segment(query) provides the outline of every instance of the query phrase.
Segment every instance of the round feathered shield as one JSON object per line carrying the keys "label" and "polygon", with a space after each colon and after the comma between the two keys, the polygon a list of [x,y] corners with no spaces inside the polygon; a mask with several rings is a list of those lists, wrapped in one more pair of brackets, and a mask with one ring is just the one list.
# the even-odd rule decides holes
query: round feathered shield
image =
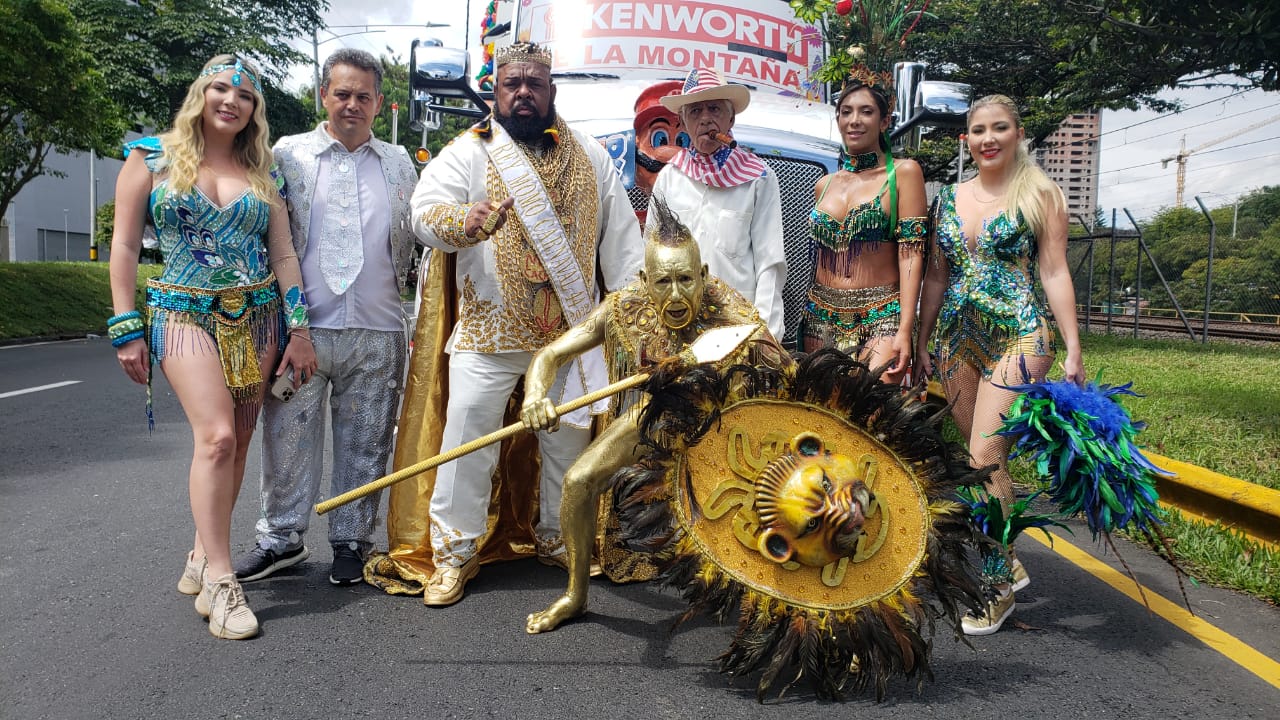
{"label": "round feathered shield", "polygon": [[650,401],[640,425],[648,451],[640,463],[622,471],[614,497],[625,536],[634,548],[656,550],[663,560],[661,581],[679,588],[691,605],[685,619],[705,610],[721,621],[737,614],[738,629],[728,650],[719,657],[721,671],[737,676],[760,672],[756,695],[762,701],[772,689],[807,680],[819,696],[834,698],[872,686],[880,700],[891,676],[930,677],[928,638],[940,617],[959,635],[960,616],[982,605],[980,584],[968,553],[977,542],[964,505],[957,502],[956,488],[981,481],[961,451],[945,442],[938,431],[942,417],[911,392],[879,382],[878,373],[838,351],[824,349],[785,371],[739,366],[722,373],[707,365],[680,373],[657,373],[649,384]]}

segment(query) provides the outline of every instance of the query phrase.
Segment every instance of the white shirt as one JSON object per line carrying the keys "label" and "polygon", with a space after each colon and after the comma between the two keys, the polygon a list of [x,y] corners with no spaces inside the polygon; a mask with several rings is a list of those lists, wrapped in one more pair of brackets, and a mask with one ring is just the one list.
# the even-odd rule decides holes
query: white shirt
{"label": "white shirt", "polygon": [[[482,138],[466,131],[449,144],[423,169],[411,201],[413,230],[431,248],[456,255],[456,280],[460,297],[459,320],[446,348],[483,352],[535,352],[541,348],[546,334],[536,332],[516,321],[516,313],[506,308],[499,268],[503,265],[494,251],[496,243],[488,239],[463,248],[459,243],[460,230],[451,233],[446,224],[435,225],[427,211],[444,209],[454,213],[458,229],[469,204],[502,198],[490,198],[486,186],[490,160]],[[644,247],[634,210],[607,152],[596,139],[571,129],[577,142],[583,147],[595,174],[599,205],[594,236],[596,273],[603,277],[606,291],[624,287],[644,265]],[[595,276],[586,279],[591,286],[598,286]],[[598,300],[603,291],[596,287]]]}
{"label": "white shirt", "polygon": [[[693,180],[673,165],[668,165],[657,175],[652,196],[662,198],[669,208],[690,231],[698,244],[703,262],[707,264],[711,275],[717,277],[736,290],[755,306],[774,337],[780,341],[784,333],[784,308],[782,292],[786,277],[786,263],[779,187],[773,169],[757,179],[731,188],[715,188]],[[651,199],[650,218],[654,211]]]}
{"label": "white shirt", "polygon": [[[379,157],[366,142],[351,153],[335,138],[330,148],[318,156],[319,166],[312,202],[306,249],[300,259],[311,327],[330,329],[359,328],[386,331],[404,331],[398,284],[393,266],[389,239],[391,210],[387,186]],[[335,295],[326,284],[319,260],[323,232],[339,230],[325,227],[324,218],[328,198],[329,178],[335,160],[354,164],[363,247],[363,267],[349,289],[341,295]]]}

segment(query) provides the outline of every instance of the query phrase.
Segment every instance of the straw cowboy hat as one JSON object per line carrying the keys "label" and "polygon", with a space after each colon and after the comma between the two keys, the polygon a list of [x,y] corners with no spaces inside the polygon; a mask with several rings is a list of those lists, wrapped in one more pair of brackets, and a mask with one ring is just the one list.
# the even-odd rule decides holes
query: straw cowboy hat
{"label": "straw cowboy hat", "polygon": [[688,104],[713,100],[726,99],[731,101],[735,114],[740,113],[749,105],[749,90],[743,85],[726,83],[722,74],[718,70],[707,68],[695,68],[688,73],[681,93],[661,97],[660,102],[671,111],[678,113],[682,107]]}

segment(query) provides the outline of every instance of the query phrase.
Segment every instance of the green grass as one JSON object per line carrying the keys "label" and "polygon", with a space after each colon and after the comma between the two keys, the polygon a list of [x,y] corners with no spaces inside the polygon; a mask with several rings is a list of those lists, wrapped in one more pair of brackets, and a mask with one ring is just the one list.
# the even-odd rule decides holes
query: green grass
{"label": "green grass", "polygon": [[1213,342],[1204,345],[1187,340],[1138,341],[1090,334],[1082,339],[1086,370],[1092,378],[1101,370],[1103,382],[1115,384],[1133,381],[1133,389],[1144,397],[1123,399],[1133,418],[1149,424],[1138,439],[1153,452],[1250,482],[1280,490],[1280,429],[1280,348],[1245,346]]}
{"label": "green grass", "polygon": [[[1211,525],[1189,520],[1176,510],[1168,509],[1161,514],[1166,522],[1159,530],[1173,541],[1174,554],[1180,564],[1197,581],[1241,591],[1280,605],[1280,552],[1254,543],[1237,531],[1218,524]],[[1135,534],[1129,534],[1130,539],[1142,544],[1146,541]]]}
{"label": "green grass", "polygon": [[[0,263],[0,341],[30,338],[66,337],[93,333],[105,333],[107,319],[113,314],[107,263],[84,262],[32,262],[28,263]],[[159,273],[162,265],[139,265],[137,308],[144,307],[142,289],[147,278]]]}

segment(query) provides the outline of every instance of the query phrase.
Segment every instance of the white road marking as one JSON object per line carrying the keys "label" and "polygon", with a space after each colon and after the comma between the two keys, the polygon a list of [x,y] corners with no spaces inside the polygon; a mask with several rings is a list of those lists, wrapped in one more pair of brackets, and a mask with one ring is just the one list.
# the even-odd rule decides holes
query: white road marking
{"label": "white road marking", "polygon": [[65,386],[77,384],[83,382],[78,380],[66,381],[2,393],[0,393],[0,399],[57,388]]}

